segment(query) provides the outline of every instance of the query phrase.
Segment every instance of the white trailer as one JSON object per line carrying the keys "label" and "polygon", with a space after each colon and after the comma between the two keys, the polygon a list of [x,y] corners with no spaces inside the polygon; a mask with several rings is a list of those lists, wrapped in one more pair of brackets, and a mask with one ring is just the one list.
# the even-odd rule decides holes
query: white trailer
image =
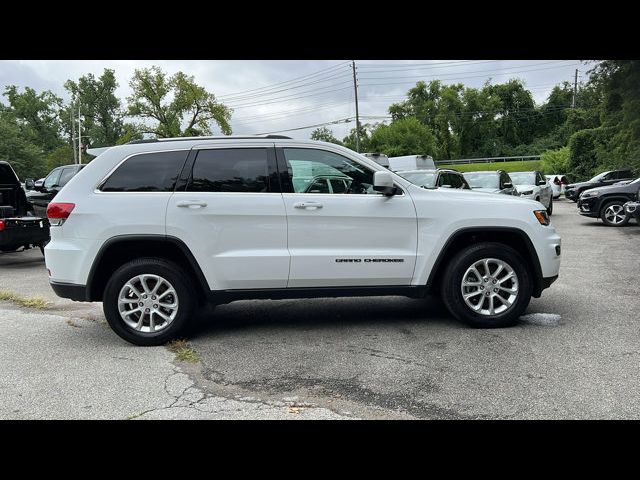
{"label": "white trailer", "polygon": [[380,165],[384,167],[389,168],[389,158],[387,155],[380,153],[363,153],[364,156],[374,161]]}
{"label": "white trailer", "polygon": [[388,159],[389,164],[388,168],[395,172],[399,171],[418,170],[424,169],[425,170],[431,170],[436,169],[436,167],[432,157],[428,155],[409,155],[407,156],[392,157]]}

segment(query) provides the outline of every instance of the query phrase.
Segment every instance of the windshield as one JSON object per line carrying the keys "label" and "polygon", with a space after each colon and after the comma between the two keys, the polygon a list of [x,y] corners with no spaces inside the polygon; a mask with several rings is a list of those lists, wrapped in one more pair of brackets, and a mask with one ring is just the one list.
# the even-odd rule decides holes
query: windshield
{"label": "windshield", "polygon": [[427,187],[433,187],[435,184],[435,173],[419,172],[396,172],[402,177],[417,185]]}
{"label": "windshield", "polygon": [[636,179],[631,182],[631,184],[636,184],[640,183],[640,177]]}
{"label": "windshield", "polygon": [[482,188],[499,189],[499,175],[492,173],[489,174],[485,173],[465,173],[464,176],[467,181],[472,188]]}
{"label": "windshield", "polygon": [[609,172],[604,172],[595,176],[591,179],[588,181],[592,182],[596,182],[605,177]]}
{"label": "windshield", "polygon": [[509,173],[509,177],[510,176],[514,185],[536,185],[535,173],[531,172],[520,172],[518,173]]}

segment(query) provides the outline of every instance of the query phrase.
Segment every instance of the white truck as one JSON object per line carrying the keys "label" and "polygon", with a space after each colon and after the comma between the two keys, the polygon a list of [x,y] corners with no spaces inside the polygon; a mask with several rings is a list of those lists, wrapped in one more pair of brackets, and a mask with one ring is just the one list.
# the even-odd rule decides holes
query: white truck
{"label": "white truck", "polygon": [[387,155],[380,153],[363,153],[362,155],[374,161],[380,165],[384,167],[389,168],[389,158]]}
{"label": "white truck", "polygon": [[[475,327],[502,327],[515,324],[532,297],[537,297],[556,280],[560,268],[561,240],[541,203],[533,200],[450,189],[423,189],[353,150],[329,143],[288,139],[280,136],[248,137],[227,136],[136,141],[107,149],[71,179],[47,207],[52,237],[44,252],[51,287],[59,296],[79,301],[102,301],[107,322],[119,336],[137,345],[159,345],[179,335],[199,305],[207,301],[221,303],[250,298],[265,299],[394,295],[421,297],[430,292],[440,294],[451,315]],[[311,175],[341,180],[333,189],[308,189],[296,177]]]}
{"label": "white truck", "polygon": [[436,167],[432,157],[428,155],[409,155],[407,156],[391,157],[387,160],[389,164],[388,168],[395,172],[402,171],[423,170],[421,169],[430,170],[435,170]]}

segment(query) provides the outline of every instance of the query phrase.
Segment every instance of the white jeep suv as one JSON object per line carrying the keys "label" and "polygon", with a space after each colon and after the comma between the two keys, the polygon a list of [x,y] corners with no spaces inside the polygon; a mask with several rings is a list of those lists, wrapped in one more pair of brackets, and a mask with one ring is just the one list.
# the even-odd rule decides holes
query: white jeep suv
{"label": "white jeep suv", "polygon": [[[44,250],[52,288],[59,296],[78,301],[102,301],[106,319],[117,334],[136,345],[159,345],[179,334],[201,302],[223,303],[246,298],[297,298],[369,295],[403,295],[420,298],[429,292],[439,292],[452,315],[476,327],[500,327],[514,324],[533,296],[537,297],[558,277],[561,241],[539,201],[450,189],[428,190],[420,188],[369,159],[346,148],[323,142],[294,140],[279,136],[259,137],[205,137],[137,141],[110,148],[93,160],[62,189],[47,211],[51,224],[51,241]],[[307,189],[309,177],[339,178],[343,188],[315,192]]]}

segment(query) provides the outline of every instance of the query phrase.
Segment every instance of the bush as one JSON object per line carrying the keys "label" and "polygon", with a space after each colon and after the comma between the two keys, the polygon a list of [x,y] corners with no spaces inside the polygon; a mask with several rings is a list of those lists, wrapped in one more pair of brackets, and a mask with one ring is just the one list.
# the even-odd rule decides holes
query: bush
{"label": "bush", "polygon": [[541,160],[542,169],[548,174],[566,174],[569,170],[569,159],[570,151],[569,147],[564,147],[557,150],[548,150],[542,153]]}

